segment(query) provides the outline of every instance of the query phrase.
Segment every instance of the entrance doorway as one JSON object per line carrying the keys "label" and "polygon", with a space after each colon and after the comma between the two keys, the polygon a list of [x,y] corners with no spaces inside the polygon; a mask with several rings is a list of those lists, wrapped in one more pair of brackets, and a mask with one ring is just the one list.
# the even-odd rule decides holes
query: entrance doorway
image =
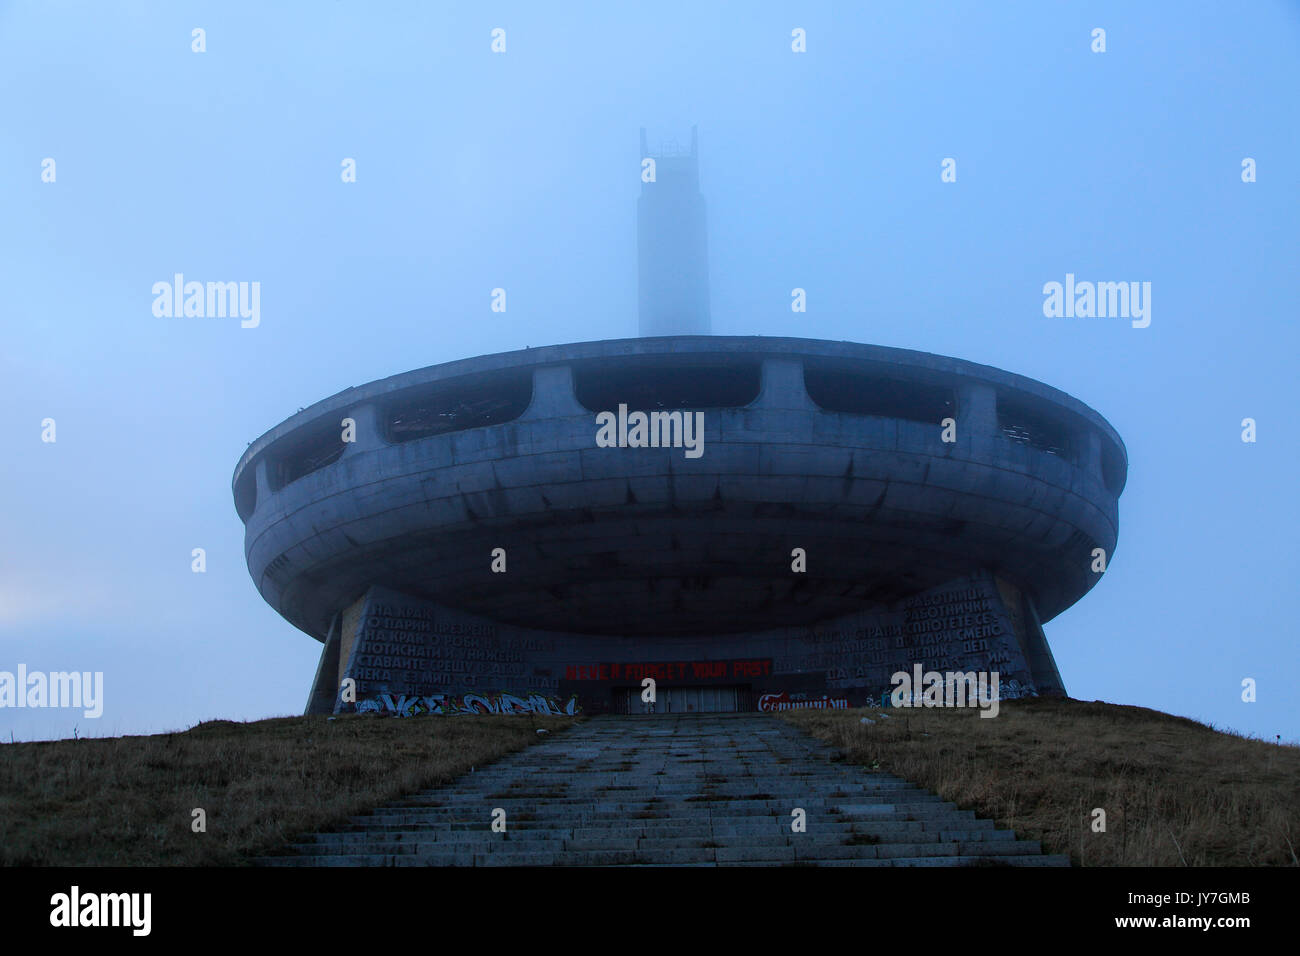
{"label": "entrance doorway", "polygon": [[747,686],[677,686],[658,688],[656,702],[652,704],[642,701],[640,688],[621,688],[615,691],[615,710],[621,713],[636,714],[652,714],[729,713],[751,708],[749,699],[752,695]]}

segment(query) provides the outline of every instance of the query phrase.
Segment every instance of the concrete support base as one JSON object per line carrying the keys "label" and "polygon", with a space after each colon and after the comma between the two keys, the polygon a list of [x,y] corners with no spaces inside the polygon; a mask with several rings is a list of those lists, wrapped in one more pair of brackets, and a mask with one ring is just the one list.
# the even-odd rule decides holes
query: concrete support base
{"label": "concrete support base", "polygon": [[1031,599],[1012,584],[986,571],[920,593],[896,604],[842,616],[813,626],[708,636],[706,657],[700,636],[658,637],[578,634],[522,628],[444,607],[385,587],[371,587],[358,602],[338,615],[325,644],[308,713],[367,711],[408,713],[505,712],[571,713],[644,712],[652,709],[642,699],[645,678],[655,681],[657,713],[888,705],[895,674],[923,672],[997,673],[1000,699],[1065,692]]}

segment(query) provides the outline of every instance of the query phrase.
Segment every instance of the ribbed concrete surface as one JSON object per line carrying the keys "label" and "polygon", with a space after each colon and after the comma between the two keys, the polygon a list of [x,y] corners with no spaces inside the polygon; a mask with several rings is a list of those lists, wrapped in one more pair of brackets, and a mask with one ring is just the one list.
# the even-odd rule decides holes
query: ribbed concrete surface
{"label": "ribbed concrete surface", "polygon": [[[426,791],[358,817],[337,832],[316,834],[256,863],[276,866],[838,865],[871,866],[1069,865],[1068,857],[1043,855],[1037,841],[1027,841],[898,778],[840,762],[834,750],[771,715],[740,714],[596,718],[438,789]],[[506,833],[493,833],[490,820],[496,807],[506,810]],[[806,832],[791,831],[794,808],[806,810]]]}

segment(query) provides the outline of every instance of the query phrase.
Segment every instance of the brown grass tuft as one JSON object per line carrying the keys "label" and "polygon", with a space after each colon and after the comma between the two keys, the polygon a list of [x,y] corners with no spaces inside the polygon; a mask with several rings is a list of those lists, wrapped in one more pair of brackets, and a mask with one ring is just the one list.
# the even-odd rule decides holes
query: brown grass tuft
{"label": "brown grass tuft", "polygon": [[[184,733],[0,745],[0,865],[229,865],[290,842],[296,835],[324,828],[418,790],[434,787],[538,740],[537,727],[556,732],[575,724],[574,718],[501,716],[497,715],[387,719],[353,715],[329,719],[320,715],[249,722],[207,721]],[[207,833],[191,832],[192,809],[207,811]]]}
{"label": "brown grass tuft", "polygon": [[[1232,866],[1299,865],[1294,849],[1300,842],[1300,749],[1222,732],[1195,721],[1143,708],[1055,698],[1002,701],[997,718],[980,718],[973,709],[895,709],[872,725],[860,725],[860,717],[883,712],[872,708],[843,711],[791,711],[780,715],[800,728],[841,749],[853,762],[893,773],[1042,844],[1047,853],[1068,853],[1076,865]],[[1092,833],[1092,809],[1105,809],[1107,832]]]}

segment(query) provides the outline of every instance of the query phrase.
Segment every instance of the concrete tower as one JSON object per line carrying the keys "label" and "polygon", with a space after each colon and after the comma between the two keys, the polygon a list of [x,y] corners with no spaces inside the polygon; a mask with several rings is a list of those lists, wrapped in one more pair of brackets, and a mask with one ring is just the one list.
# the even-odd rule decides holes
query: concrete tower
{"label": "concrete tower", "polygon": [[641,337],[711,333],[708,270],[706,208],[699,187],[697,128],[692,126],[690,152],[663,148],[653,157],[648,150],[645,128],[640,129],[641,157],[654,159],[654,179],[647,182],[648,173],[643,165],[641,193],[638,200],[639,330]]}

